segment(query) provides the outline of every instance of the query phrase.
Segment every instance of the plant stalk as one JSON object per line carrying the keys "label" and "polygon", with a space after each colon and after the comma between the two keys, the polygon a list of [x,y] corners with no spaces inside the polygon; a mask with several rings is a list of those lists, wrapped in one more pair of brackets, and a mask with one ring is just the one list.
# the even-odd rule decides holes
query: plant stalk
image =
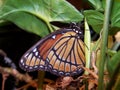
{"label": "plant stalk", "polygon": [[[90,31],[86,18],[85,19],[85,38],[84,36],[85,40],[84,38],[85,46],[86,46],[85,48],[85,52],[86,66],[84,67],[89,68],[90,68],[90,44],[91,40]],[[89,74],[86,70],[85,73],[85,75],[88,75]]]}
{"label": "plant stalk", "polygon": [[104,82],[103,84],[104,80],[103,81],[104,77],[104,72],[105,58],[106,51],[107,47],[108,33],[109,26],[110,14],[112,0],[106,0],[105,14],[104,22],[103,27],[103,31],[101,43],[101,49],[100,60],[101,60],[99,64],[99,71],[98,76],[99,74],[98,85],[98,90],[104,90]]}
{"label": "plant stalk", "polygon": [[44,71],[38,71],[38,90],[43,90],[43,86],[45,73]]}

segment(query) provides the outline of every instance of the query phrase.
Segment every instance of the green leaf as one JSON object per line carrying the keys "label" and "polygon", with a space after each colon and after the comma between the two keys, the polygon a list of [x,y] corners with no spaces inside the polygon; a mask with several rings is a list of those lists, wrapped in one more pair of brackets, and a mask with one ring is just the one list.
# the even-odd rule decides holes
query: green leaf
{"label": "green leaf", "polygon": [[88,0],[90,4],[94,7],[94,9],[99,11],[103,11],[102,4],[100,0]]}
{"label": "green leaf", "polygon": [[109,34],[111,35],[115,35],[119,30],[120,32],[120,27],[111,27],[109,30]]}
{"label": "green leaf", "polygon": [[[49,29],[48,29],[46,24],[42,21],[40,20],[42,19],[36,19],[38,18],[30,14],[23,12],[16,12],[12,14],[9,14],[11,15],[4,17],[8,19],[7,20],[11,21],[20,27],[24,30],[26,30],[26,31],[34,33],[42,37],[48,34],[49,34]],[[13,19],[14,17],[14,21]]]}
{"label": "green leaf", "polygon": [[41,34],[48,34],[49,30],[53,31],[50,22],[54,21],[67,22],[79,22],[83,20],[83,15],[74,7],[66,1],[64,0],[32,0],[5,0],[3,5],[1,6],[0,13],[0,19],[8,20],[14,23],[21,28],[30,32],[37,34],[41,36],[44,36]]}
{"label": "green leaf", "polygon": [[93,30],[97,32],[98,34],[100,32],[103,26],[104,15],[101,13],[97,11],[93,10],[85,10],[84,13],[85,17],[86,17],[88,23],[90,23],[88,24],[92,26]]}
{"label": "green leaf", "polygon": [[[110,21],[111,19],[110,23],[111,22],[109,33],[111,35],[117,34],[115,33],[119,31],[120,31],[120,16],[119,18],[120,14],[120,1],[119,0],[115,0],[112,2],[114,2],[111,10],[111,14]],[[103,9],[104,7],[105,9],[106,4],[105,0],[102,0]]]}
{"label": "green leaf", "polygon": [[116,53],[117,51],[109,49],[108,48],[107,53],[110,57],[113,57]]}
{"label": "green leaf", "polygon": [[105,90],[112,90],[110,89],[115,90],[119,90],[120,88],[120,60],[119,55],[120,57],[120,51],[118,51],[111,59],[107,61],[107,68],[109,72],[110,78],[110,80],[107,86],[107,89]]}
{"label": "green leaf", "polygon": [[[112,27],[116,28],[120,28],[120,1],[115,0],[113,6],[113,8],[111,14],[111,27],[114,28]],[[116,30],[119,31],[120,31],[120,29]]]}
{"label": "green leaf", "polygon": [[107,62],[107,68],[109,72],[110,76],[112,76],[116,70],[119,65],[120,67],[120,51],[119,51],[115,54],[114,54],[112,58],[108,61]]}
{"label": "green leaf", "polygon": [[[119,18],[120,14],[120,1],[118,0],[114,0],[113,3],[112,9],[111,12],[111,28],[119,28],[120,26],[120,16]],[[105,0],[102,0],[104,8],[105,8],[105,4],[106,6],[105,1]]]}

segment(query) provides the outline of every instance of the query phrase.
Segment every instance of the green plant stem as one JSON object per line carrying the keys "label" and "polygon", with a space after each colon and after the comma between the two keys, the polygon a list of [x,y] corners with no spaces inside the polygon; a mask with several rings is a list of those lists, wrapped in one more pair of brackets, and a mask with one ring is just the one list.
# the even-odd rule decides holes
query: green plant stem
{"label": "green plant stem", "polygon": [[43,85],[45,73],[44,71],[38,71],[38,90],[43,90]]}
{"label": "green plant stem", "polygon": [[[85,37],[84,43],[85,41],[85,47],[86,45],[85,49],[85,53],[86,65],[85,67],[88,68],[90,68],[90,44],[91,40],[90,31],[86,18],[85,19],[85,35],[84,39]],[[88,75],[89,74],[86,70],[85,73],[85,75]]]}
{"label": "green plant stem", "polygon": [[107,47],[108,31],[109,27],[110,13],[112,0],[106,0],[105,14],[105,17],[103,27],[103,31],[101,45],[101,49],[100,60],[101,60],[99,64],[99,73],[98,86],[98,90],[104,90],[104,82],[103,84],[104,80],[103,82],[104,75],[104,71],[105,59],[106,48],[107,50],[106,46]]}

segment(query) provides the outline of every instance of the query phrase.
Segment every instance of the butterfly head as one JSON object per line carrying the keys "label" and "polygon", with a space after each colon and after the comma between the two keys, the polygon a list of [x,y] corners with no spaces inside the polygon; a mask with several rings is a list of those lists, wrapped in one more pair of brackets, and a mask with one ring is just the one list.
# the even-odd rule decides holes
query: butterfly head
{"label": "butterfly head", "polygon": [[75,23],[72,23],[70,27],[72,28],[72,29],[76,34],[77,38],[79,38],[83,40],[84,36],[84,30],[81,26],[80,24],[80,26]]}

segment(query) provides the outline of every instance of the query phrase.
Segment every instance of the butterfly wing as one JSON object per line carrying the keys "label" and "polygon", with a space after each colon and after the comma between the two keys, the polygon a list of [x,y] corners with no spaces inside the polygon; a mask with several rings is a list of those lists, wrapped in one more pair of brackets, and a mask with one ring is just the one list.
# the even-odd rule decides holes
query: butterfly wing
{"label": "butterfly wing", "polygon": [[78,66],[83,65],[85,64],[84,49],[84,45],[83,41],[79,38],[76,37],[76,33],[71,29],[69,29],[65,28],[65,29],[58,30],[55,32],[49,35],[43,39],[41,40],[25,53],[22,57],[20,61],[20,67],[25,70],[27,71],[42,70],[48,71],[54,74],[61,76],[75,75],[81,73],[81,71],[84,71]]}
{"label": "butterfly wing", "polygon": [[76,33],[72,31],[68,31],[70,32],[66,32],[63,36],[61,36],[59,40],[57,40],[55,44],[53,46],[49,52],[47,56],[48,66],[49,71],[57,75],[63,76],[67,76],[79,74],[83,71],[81,68],[78,68],[82,65],[83,67],[85,64],[84,46],[84,44],[82,40],[81,39],[76,37]]}
{"label": "butterfly wing", "polygon": [[19,63],[19,65],[23,70],[28,71],[34,71],[39,69],[40,70],[45,70],[45,71],[47,70],[46,59],[47,54],[50,49],[57,40],[63,35],[62,33],[66,32],[63,30],[63,32],[61,30],[57,30],[57,31],[47,36],[41,40],[28,50],[22,57]]}

